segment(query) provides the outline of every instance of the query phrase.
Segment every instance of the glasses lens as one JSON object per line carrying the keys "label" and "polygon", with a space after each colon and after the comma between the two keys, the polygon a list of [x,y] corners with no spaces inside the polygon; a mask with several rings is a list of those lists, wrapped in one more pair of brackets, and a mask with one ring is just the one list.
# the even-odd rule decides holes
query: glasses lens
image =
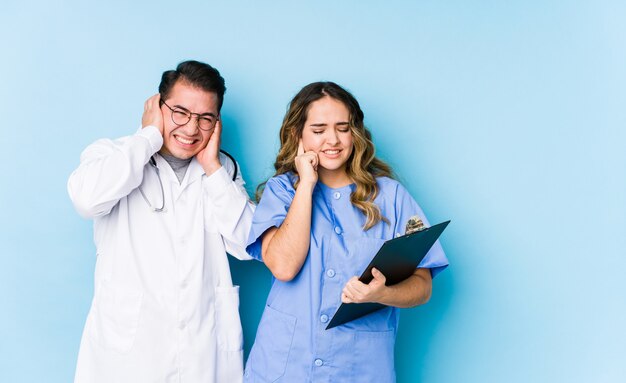
{"label": "glasses lens", "polygon": [[198,119],[198,122],[200,129],[204,130],[208,130],[212,129],[216,121],[210,118],[205,118],[203,117]]}
{"label": "glasses lens", "polygon": [[187,113],[183,111],[175,109],[172,112],[172,118],[173,122],[177,125],[183,125],[187,123],[190,119],[191,116]]}

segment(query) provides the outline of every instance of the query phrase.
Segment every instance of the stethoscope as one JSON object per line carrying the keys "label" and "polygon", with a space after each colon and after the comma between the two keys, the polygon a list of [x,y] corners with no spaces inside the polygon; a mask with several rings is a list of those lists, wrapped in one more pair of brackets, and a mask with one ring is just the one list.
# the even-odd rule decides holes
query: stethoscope
{"label": "stethoscope", "polygon": [[[154,168],[159,182],[161,194],[161,200],[162,202],[160,207],[154,207],[150,202],[146,196],[140,185],[139,188],[141,195],[148,206],[153,212],[160,212],[164,211],[164,189],[161,177],[160,176],[160,171],[157,165],[156,160],[154,156],[152,156],[149,161],[152,168]],[[238,171],[238,167],[237,163],[235,159],[232,155],[225,151],[220,149],[220,152],[227,156],[233,163],[234,169],[232,180],[235,181],[237,176]]]}

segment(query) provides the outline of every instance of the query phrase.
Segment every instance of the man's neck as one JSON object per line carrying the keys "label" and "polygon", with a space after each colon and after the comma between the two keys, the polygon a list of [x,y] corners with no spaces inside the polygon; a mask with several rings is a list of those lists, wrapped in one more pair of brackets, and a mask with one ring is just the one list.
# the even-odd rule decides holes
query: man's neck
{"label": "man's neck", "polygon": [[189,165],[192,159],[191,158],[187,159],[182,159],[166,154],[160,153],[162,157],[166,160],[176,175],[180,185],[183,180]]}

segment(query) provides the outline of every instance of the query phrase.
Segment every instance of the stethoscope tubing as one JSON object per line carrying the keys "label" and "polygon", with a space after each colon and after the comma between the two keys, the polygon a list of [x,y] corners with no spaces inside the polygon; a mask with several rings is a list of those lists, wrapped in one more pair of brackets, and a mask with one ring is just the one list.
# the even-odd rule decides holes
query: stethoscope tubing
{"label": "stethoscope tubing", "polygon": [[[161,200],[162,202],[161,207],[154,207],[149,201],[141,187],[141,186],[138,187],[142,197],[150,209],[154,212],[162,212],[165,206],[164,195],[164,189],[159,169],[157,165],[156,160],[154,156],[152,156],[149,161],[152,168],[154,168],[159,182],[161,194]],[[232,155],[224,150],[220,149],[220,152],[227,156],[233,163],[234,169],[232,180],[235,181],[237,177],[238,169],[237,161],[235,159]]]}

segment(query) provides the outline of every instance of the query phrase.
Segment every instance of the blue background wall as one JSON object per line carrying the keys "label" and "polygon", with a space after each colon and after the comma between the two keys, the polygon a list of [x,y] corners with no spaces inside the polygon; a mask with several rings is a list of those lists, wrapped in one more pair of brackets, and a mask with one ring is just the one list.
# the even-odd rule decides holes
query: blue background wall
{"label": "blue background wall", "polygon": [[[432,221],[454,220],[442,241],[453,266],[434,280],[434,296],[427,306],[403,311],[396,351],[398,382],[626,382],[626,92],[626,4],[618,1],[455,1],[159,2],[18,1],[8,0],[0,11],[0,145],[0,215],[0,382],[71,382],[82,329],[92,295],[94,256],[90,221],[82,220],[73,210],[64,186],[84,147],[97,138],[127,135],[139,127],[143,101],[156,91],[161,72],[190,57],[216,65],[227,80],[224,146],[238,158],[251,189],[268,176],[278,146],[277,133],[288,101],[305,83],[332,79],[350,89],[362,104],[380,156],[391,163]],[[233,262],[234,278],[241,285],[246,351],[250,348],[271,278],[261,264]]]}

